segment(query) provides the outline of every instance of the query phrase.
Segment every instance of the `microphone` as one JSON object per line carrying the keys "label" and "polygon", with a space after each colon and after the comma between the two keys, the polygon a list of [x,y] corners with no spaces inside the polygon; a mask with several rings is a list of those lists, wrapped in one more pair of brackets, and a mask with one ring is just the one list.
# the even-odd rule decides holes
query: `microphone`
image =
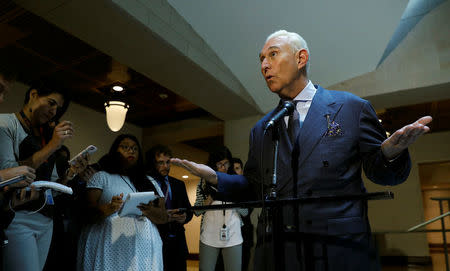
{"label": "microphone", "polygon": [[266,131],[272,128],[275,124],[277,122],[282,118],[285,116],[292,114],[292,113],[295,108],[294,103],[291,101],[285,101],[282,108],[278,113],[274,115],[266,125],[264,129],[264,131]]}

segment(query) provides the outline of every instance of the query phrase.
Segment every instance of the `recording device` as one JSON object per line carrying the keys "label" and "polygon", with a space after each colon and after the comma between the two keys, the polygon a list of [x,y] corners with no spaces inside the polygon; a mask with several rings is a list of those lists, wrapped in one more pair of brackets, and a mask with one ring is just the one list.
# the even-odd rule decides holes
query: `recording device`
{"label": "recording device", "polygon": [[[72,188],[69,187],[61,184],[59,183],[47,181],[36,181],[31,184],[32,185],[37,189],[35,190],[47,189],[51,189],[59,192],[68,194],[72,195],[74,193],[73,192]],[[31,187],[26,187],[27,191],[30,190],[31,192]]]}
{"label": "recording device", "polygon": [[6,186],[11,185],[26,179],[26,176],[24,175],[18,175],[20,176],[16,176],[7,180],[1,181],[0,184],[0,188],[2,188]]}
{"label": "recording device", "polygon": [[264,129],[264,131],[266,131],[272,128],[275,124],[277,122],[284,117],[291,114],[295,108],[294,103],[291,101],[285,101],[281,110],[276,114],[270,120],[266,125]]}
{"label": "recording device", "polygon": [[97,151],[97,147],[93,145],[89,145],[89,146],[74,157],[68,162],[70,165],[74,165],[77,159],[82,156],[86,154],[88,154],[90,155],[96,152]]}

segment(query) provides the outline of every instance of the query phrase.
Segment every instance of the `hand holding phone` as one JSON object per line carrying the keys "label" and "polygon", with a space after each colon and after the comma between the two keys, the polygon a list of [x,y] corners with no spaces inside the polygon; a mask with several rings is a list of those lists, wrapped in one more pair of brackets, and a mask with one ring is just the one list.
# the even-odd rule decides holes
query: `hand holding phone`
{"label": "hand holding phone", "polygon": [[97,149],[94,145],[89,145],[88,147],[74,157],[68,162],[70,166],[70,167],[66,172],[67,181],[72,179],[78,174],[86,170],[88,166],[89,162],[89,156],[98,150]]}
{"label": "hand holding phone", "polygon": [[97,151],[97,147],[93,145],[89,145],[89,146],[79,153],[68,162],[71,166],[76,164],[78,160],[84,157],[86,157],[86,155],[91,155]]}
{"label": "hand holding phone", "polygon": [[27,182],[30,183],[36,178],[35,171],[36,170],[32,168],[27,166],[16,166],[18,167],[9,168],[1,170],[0,171],[0,180],[8,180],[17,177],[21,175],[24,175]]}
{"label": "hand holding phone", "polygon": [[182,224],[186,221],[186,210],[185,208],[181,208],[179,209],[175,209],[167,210],[167,211],[169,222],[176,222]]}
{"label": "hand holding phone", "polygon": [[[26,178],[26,176],[24,175],[21,175],[14,177],[7,180],[1,181],[0,184],[0,188],[6,187],[7,186],[11,186],[17,183],[25,180]],[[28,183],[24,182],[22,187],[29,185],[28,184]]]}

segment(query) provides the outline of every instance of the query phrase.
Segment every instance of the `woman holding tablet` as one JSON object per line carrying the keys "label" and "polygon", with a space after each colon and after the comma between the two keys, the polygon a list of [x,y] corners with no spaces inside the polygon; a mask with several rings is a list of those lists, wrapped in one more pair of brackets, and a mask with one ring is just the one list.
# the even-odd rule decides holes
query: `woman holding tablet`
{"label": "woman holding tablet", "polygon": [[99,160],[100,171],[94,174],[87,185],[87,200],[88,204],[87,217],[91,218],[91,224],[85,227],[79,240],[78,261],[77,270],[163,270],[162,251],[162,242],[157,229],[154,223],[167,223],[167,215],[163,201],[158,204],[149,203],[138,205],[145,216],[133,216],[119,217],[117,213],[121,207],[127,194],[134,192],[155,191],[154,187],[145,175],[141,148],[136,137],[132,135],[120,135],[115,139],[108,153]]}

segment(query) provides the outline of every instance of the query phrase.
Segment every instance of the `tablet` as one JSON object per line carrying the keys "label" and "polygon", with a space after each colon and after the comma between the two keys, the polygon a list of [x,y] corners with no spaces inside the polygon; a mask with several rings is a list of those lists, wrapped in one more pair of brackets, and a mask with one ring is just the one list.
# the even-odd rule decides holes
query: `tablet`
{"label": "tablet", "polygon": [[155,192],[138,192],[136,193],[129,193],[126,198],[121,208],[118,213],[119,217],[128,216],[141,216],[142,214],[141,210],[136,207],[142,203],[146,204],[150,201],[152,201],[158,197],[153,193]]}

